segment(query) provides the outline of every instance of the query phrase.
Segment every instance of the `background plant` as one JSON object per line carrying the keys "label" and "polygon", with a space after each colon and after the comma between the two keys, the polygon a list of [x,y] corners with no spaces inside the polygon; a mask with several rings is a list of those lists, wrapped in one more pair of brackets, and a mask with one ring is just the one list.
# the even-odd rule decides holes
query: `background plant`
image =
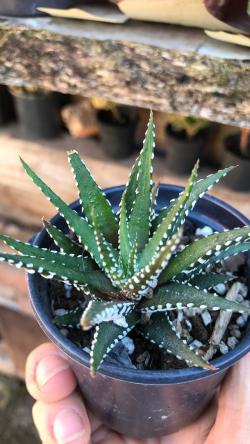
{"label": "background plant", "polygon": [[212,310],[226,310],[250,313],[250,308],[234,303],[207,290],[219,283],[227,282],[235,276],[224,274],[217,274],[206,271],[214,264],[220,262],[228,257],[250,249],[250,227],[244,227],[210,235],[205,238],[197,240],[180,251],[178,247],[181,240],[185,220],[199,198],[233,168],[227,168],[200,180],[197,179],[198,161],[194,168],[185,190],[165,208],[156,212],[157,190],[152,179],[152,166],[154,142],[154,130],[153,115],[151,114],[142,150],[134,165],[127,185],[121,199],[119,214],[114,214],[109,201],[94,180],[86,166],[75,150],[69,153],[69,160],[78,190],[83,216],[72,209],[40,179],[32,169],[21,159],[22,165],[29,176],[65,219],[68,226],[75,234],[77,241],[73,241],[55,226],[46,221],[44,226],[58,248],[46,249],[23,243],[6,236],[0,237],[3,242],[17,251],[17,254],[0,253],[0,260],[25,269],[30,273],[38,272],[47,279],[56,279],[84,291],[90,300],[84,310],[80,307],[56,319],[57,326],[74,325],[84,329],[94,329],[90,358],[91,374],[95,373],[110,350],[133,329],[153,343],[182,359],[190,366],[199,366],[213,371],[214,367],[189,347],[176,332],[169,316],[170,311],[191,307]]}
{"label": "background plant", "polygon": [[176,114],[170,114],[168,117],[168,122],[171,126],[175,132],[180,132],[185,131],[185,133],[188,139],[190,139],[196,136],[201,130],[205,129],[208,125],[208,121],[204,119],[195,117],[193,116],[183,116]]}

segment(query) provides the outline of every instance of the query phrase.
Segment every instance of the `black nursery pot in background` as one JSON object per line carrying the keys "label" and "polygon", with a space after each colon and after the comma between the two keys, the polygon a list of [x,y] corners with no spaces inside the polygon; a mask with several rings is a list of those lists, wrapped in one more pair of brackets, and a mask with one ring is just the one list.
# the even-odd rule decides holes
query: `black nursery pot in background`
{"label": "black nursery pot in background", "polygon": [[245,191],[250,190],[250,157],[244,157],[240,152],[240,135],[231,135],[224,140],[223,152],[222,157],[222,164],[223,168],[233,165],[237,165],[237,167],[231,172],[229,176],[224,178],[224,182],[228,187],[237,191]]}
{"label": "black nursery pot in background", "polygon": [[40,7],[55,8],[67,9],[66,8],[72,7],[78,4],[79,6],[79,0],[22,0],[1,0],[0,5],[0,15],[5,16],[29,16],[44,15],[36,9]]}
{"label": "black nursery pot in background", "polygon": [[[63,351],[76,375],[80,389],[89,408],[108,426],[117,431],[126,435],[144,438],[160,436],[172,433],[184,427],[196,419],[202,412],[212,398],[228,369],[250,350],[250,332],[249,328],[237,347],[225,355],[213,360],[213,365],[219,370],[214,372],[196,368],[188,368],[177,370],[151,371],[128,369],[104,362],[95,378],[91,378],[89,372],[89,355],[61,334],[58,328],[52,322],[51,303],[48,291],[48,281],[37,274],[28,276],[30,298],[37,320],[48,337]],[[197,226],[209,225],[217,231],[238,226],[249,224],[247,219],[227,204],[210,196],[206,195],[198,203],[189,216]],[[158,200],[158,209],[167,205],[171,199],[175,198],[183,188],[169,185],[161,185]],[[115,211],[119,209],[119,204],[124,187],[116,187],[106,190],[106,194],[110,201]],[[51,246],[51,240],[44,229],[34,240],[34,245],[47,248]],[[66,224],[62,217],[58,215],[52,219],[52,223],[67,233]],[[79,202],[75,202],[70,206],[80,212]]]}
{"label": "black nursery pot in background", "polygon": [[134,138],[136,123],[135,117],[128,114],[124,114],[124,121],[121,123],[114,119],[111,111],[105,110],[100,110],[97,114],[98,124],[100,129],[101,137],[101,141],[103,150],[108,157],[117,159],[121,158],[125,158],[131,155],[134,149]]}
{"label": "black nursery pot in background", "polygon": [[42,138],[47,139],[56,137],[62,131],[62,124],[60,114],[60,109],[59,95],[56,93],[41,93],[37,94],[27,93],[19,93],[14,95],[15,104],[17,113],[23,134],[26,136],[34,138]]}
{"label": "black nursery pot in background", "polygon": [[195,136],[189,139],[187,137],[185,131],[174,131],[171,125],[169,123],[166,127],[167,141],[168,141],[167,150],[167,166],[169,170],[177,174],[188,174],[193,167],[197,159],[201,157],[202,150],[206,142],[206,138],[207,130],[202,130]]}
{"label": "black nursery pot in background", "polygon": [[2,85],[0,85],[0,126],[1,126],[15,119],[15,113],[13,99],[6,86]]}

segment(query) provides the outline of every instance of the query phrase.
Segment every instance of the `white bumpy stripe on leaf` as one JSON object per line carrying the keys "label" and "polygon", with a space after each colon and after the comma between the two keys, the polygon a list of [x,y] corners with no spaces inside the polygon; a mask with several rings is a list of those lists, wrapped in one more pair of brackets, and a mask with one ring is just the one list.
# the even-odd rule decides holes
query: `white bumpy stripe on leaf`
{"label": "white bumpy stripe on leaf", "polygon": [[131,290],[135,292],[139,297],[147,293],[148,289],[153,288],[157,286],[158,279],[163,269],[167,266],[170,259],[180,241],[182,234],[182,230],[181,230],[173,236],[172,239],[168,240],[164,246],[162,246],[160,250],[155,257],[151,260],[151,262],[138,272],[134,274],[134,276],[127,281],[123,289]]}
{"label": "white bumpy stripe on leaf", "polygon": [[[80,323],[83,329],[86,330],[90,328],[95,325],[99,324],[103,322],[107,322],[112,321],[117,324],[123,326],[122,323],[126,328],[126,323],[123,322],[124,318],[134,307],[134,303],[128,302],[112,302],[90,301],[83,314]],[[120,320],[122,324],[118,324]]]}

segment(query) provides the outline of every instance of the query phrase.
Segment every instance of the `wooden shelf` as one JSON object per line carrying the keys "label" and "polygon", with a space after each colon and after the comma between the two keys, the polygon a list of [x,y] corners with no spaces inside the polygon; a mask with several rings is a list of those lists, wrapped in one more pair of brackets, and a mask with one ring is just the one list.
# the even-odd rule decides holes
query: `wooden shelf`
{"label": "wooden shelf", "polygon": [[250,126],[250,91],[249,87],[250,65],[250,53],[249,48],[218,42],[208,38],[201,30],[153,23],[129,22],[123,25],[116,25],[47,18],[37,19],[3,19],[0,23],[0,82],[11,85],[32,85],[47,89],[86,96],[101,96],[120,103],[163,111],[201,116],[218,122],[244,126]]}

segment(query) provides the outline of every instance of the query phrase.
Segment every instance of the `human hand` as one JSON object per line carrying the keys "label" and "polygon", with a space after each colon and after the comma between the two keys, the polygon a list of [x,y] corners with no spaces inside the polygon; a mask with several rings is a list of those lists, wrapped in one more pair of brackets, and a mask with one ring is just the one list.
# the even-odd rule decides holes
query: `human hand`
{"label": "human hand", "polygon": [[250,444],[250,423],[249,419],[250,405],[250,354],[244,357],[230,372],[223,384],[218,397],[218,403],[215,399],[200,418],[192,424],[178,432],[162,438],[148,439],[135,439],[122,436],[108,429],[86,409],[79,395],[75,392],[76,386],[76,381],[68,362],[54,345],[50,343],[45,343],[34,350],[28,358],[26,368],[26,384],[29,392],[36,401],[33,408],[33,418],[43,444],[169,444]]}

